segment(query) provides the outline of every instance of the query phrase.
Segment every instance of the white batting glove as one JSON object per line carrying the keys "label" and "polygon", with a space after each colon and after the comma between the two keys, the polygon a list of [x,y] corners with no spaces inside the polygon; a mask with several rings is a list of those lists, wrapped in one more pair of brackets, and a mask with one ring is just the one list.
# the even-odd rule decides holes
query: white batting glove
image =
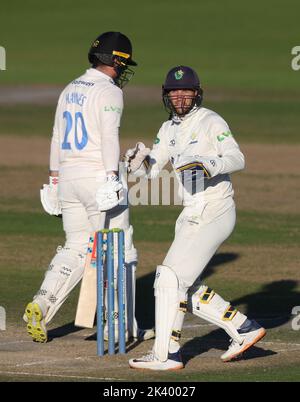
{"label": "white batting glove", "polygon": [[109,210],[113,208],[119,204],[124,200],[123,187],[122,183],[119,180],[118,176],[112,174],[107,176],[107,182],[102,185],[96,192],[96,200],[98,205],[99,211],[105,211]]}
{"label": "white batting glove", "polygon": [[57,177],[50,176],[49,179],[49,184],[44,184],[42,189],[40,191],[40,197],[42,205],[44,209],[48,214],[53,215],[59,215],[62,213],[61,208],[60,202],[58,198],[58,188],[59,178]]}
{"label": "white batting glove", "polygon": [[145,159],[150,153],[151,150],[145,146],[142,142],[138,142],[135,147],[127,150],[124,157],[124,160],[126,164],[127,169],[129,173],[133,173],[137,172],[140,168]]}

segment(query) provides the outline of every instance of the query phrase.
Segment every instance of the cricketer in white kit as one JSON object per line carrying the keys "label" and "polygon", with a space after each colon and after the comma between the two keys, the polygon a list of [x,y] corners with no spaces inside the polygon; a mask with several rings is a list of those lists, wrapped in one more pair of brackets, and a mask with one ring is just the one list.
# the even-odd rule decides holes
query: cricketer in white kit
{"label": "cricketer in white kit", "polygon": [[[125,261],[128,269],[133,271],[133,287],[135,287],[135,272],[137,260],[137,253],[132,240],[133,229],[129,222],[129,214],[126,199],[126,183],[119,176],[119,159],[120,155],[119,130],[123,107],[123,94],[121,89],[134,73],[127,66],[136,64],[132,59],[132,48],[130,40],[119,32],[106,32],[98,37],[92,44],[88,56],[92,66],[80,77],[74,80],[64,89],[59,98],[55,118],[50,155],[50,177],[48,185],[44,185],[41,191],[41,201],[44,208],[51,215],[62,215],[63,226],[67,240],[63,247],[59,247],[46,272],[45,277],[37,293],[25,309],[24,319],[27,323],[27,331],[34,341],[47,342],[47,325],[57,312],[72,290],[82,278],[90,234],[101,229],[118,227],[125,231]],[[137,327],[134,316],[134,322],[131,335],[136,336]]]}
{"label": "cricketer in white kit", "polygon": [[265,335],[265,330],[255,321],[248,318],[232,306],[213,290],[202,284],[195,287],[201,274],[219,247],[230,235],[234,228],[236,219],[235,204],[233,198],[234,193],[229,175],[244,168],[244,157],[225,120],[213,111],[201,106],[203,93],[198,76],[194,70],[185,66],[179,66],[170,70],[163,86],[163,101],[170,114],[170,119],[164,123],[159,131],[152,150],[145,147],[143,143],[138,143],[134,149],[130,149],[125,153],[129,171],[138,176],[147,175],[150,179],[157,177],[161,169],[170,161],[180,185],[184,208],[177,220],[174,240],[162,264],[157,267],[154,286],[155,294],[155,326],[156,338],[152,351],[144,357],[129,360],[129,367],[156,370],[172,370],[184,368],[179,342],[185,314],[187,310],[225,330],[231,339],[229,349],[220,357],[224,362],[233,360]]}

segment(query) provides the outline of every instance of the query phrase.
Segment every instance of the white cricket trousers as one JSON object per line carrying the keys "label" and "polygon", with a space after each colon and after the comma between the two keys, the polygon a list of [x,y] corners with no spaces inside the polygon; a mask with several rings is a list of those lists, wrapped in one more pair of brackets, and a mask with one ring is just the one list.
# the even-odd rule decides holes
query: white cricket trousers
{"label": "white cricket trousers", "polygon": [[192,286],[195,281],[199,278],[206,266],[222,243],[230,236],[235,226],[236,218],[235,206],[231,197],[227,202],[217,202],[208,204],[200,213],[196,208],[188,207],[185,208],[177,219],[174,240],[164,260],[163,265],[170,267],[176,273],[179,283],[179,289],[183,290]]}
{"label": "white cricket trousers", "polygon": [[59,187],[59,198],[62,204],[63,226],[66,236],[66,240],[65,247],[72,249],[85,254],[87,249],[90,234],[100,229],[104,228],[105,217],[104,213],[99,212],[95,196],[99,185],[94,178],[82,178],[84,179],[68,180],[60,180]]}

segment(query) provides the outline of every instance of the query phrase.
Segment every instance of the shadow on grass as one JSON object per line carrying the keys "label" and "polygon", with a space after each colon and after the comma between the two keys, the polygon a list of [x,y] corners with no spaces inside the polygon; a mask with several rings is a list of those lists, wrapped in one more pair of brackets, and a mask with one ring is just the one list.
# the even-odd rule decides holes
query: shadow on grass
{"label": "shadow on grass", "polygon": [[[296,290],[298,282],[294,280],[283,280],[275,282],[271,282],[263,286],[259,292],[249,294],[231,301],[232,305],[238,307],[243,304],[244,312],[249,318],[254,318],[267,329],[279,327],[285,324],[289,321],[293,307],[299,305],[300,293]],[[155,268],[152,272],[137,279],[136,302],[136,317],[140,328],[149,328],[154,327],[155,319],[155,305],[153,287],[155,272]],[[185,357],[185,363],[194,357],[202,354],[212,349],[217,349],[223,351],[227,349],[229,344],[227,335],[222,329],[217,329],[203,336],[196,337],[185,343],[182,347],[183,354]],[[231,262],[239,258],[239,254],[229,253],[221,253],[214,256],[204,273],[201,279],[206,279],[214,273],[217,267]],[[81,330],[81,328],[76,328],[73,322],[49,331],[49,339],[62,337]],[[269,350],[265,350],[256,346],[244,353],[243,359],[258,358],[276,354],[276,352]],[[134,349],[140,342],[128,343],[128,350]],[[85,339],[88,340],[96,340],[96,334]]]}
{"label": "shadow on grass", "polygon": [[[299,305],[300,294],[296,289],[298,282],[294,280],[281,280],[283,281],[272,282],[263,286],[260,292],[249,294],[237,299],[231,301],[231,304],[235,306],[243,305],[245,307],[244,312],[249,318],[253,318],[259,323],[267,329],[279,327],[289,322],[292,310],[294,306]],[[227,334],[222,329],[218,329],[210,332],[210,333],[200,337],[196,337],[184,344],[182,348],[183,356],[185,356],[185,364],[194,357],[202,354],[212,349],[218,349],[222,351],[227,350],[229,343]],[[244,360],[269,356],[277,353],[270,350],[265,350],[255,346],[248,350],[243,355]]]}
{"label": "shadow on grass", "polygon": [[75,328],[74,321],[69,323],[68,323],[59,327],[52,329],[51,328],[48,332],[48,342],[51,342],[52,339],[63,337],[68,335],[72,333],[75,333],[82,330],[82,328],[76,327]]}
{"label": "shadow on grass", "polygon": [[[155,267],[153,267],[153,272],[138,278],[136,282],[136,319],[140,328],[150,328],[154,327],[155,321],[155,304],[153,286],[155,275]],[[203,279],[212,275],[217,267],[231,262],[239,258],[238,254],[230,253],[219,253],[214,256],[208,265],[204,272]],[[77,332],[83,328],[74,327],[74,322],[72,322],[62,326],[49,330],[48,334],[49,340],[65,336],[69,334]],[[92,335],[85,339],[87,340],[96,340],[96,335]]]}

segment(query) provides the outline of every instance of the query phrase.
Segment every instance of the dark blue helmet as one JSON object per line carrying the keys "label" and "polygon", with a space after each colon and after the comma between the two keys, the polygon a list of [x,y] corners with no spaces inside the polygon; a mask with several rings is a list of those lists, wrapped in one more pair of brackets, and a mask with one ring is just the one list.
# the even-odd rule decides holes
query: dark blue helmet
{"label": "dark blue helmet", "polygon": [[167,74],[164,84],[162,86],[162,92],[163,102],[168,111],[172,113],[172,114],[176,114],[176,110],[175,110],[173,105],[169,98],[168,93],[172,90],[185,89],[192,90],[196,91],[196,95],[193,98],[193,100],[189,108],[185,110],[185,114],[189,113],[189,112],[195,105],[199,107],[201,105],[203,97],[203,91],[200,85],[200,81],[198,75],[192,68],[185,66],[180,65],[171,69]]}

